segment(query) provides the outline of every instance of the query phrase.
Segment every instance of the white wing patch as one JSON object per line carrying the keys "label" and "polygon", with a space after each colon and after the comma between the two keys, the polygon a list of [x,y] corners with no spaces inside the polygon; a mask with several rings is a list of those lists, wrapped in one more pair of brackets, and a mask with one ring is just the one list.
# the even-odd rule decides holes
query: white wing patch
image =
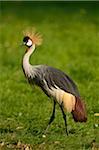
{"label": "white wing patch", "polygon": [[55,100],[59,103],[58,104],[63,106],[64,110],[68,112],[73,112],[71,111],[75,109],[75,96],[70,93],[68,93],[62,90],[55,85],[56,88],[52,87],[51,88],[50,90],[49,87],[48,87],[46,82],[44,79],[45,87],[49,95],[55,99],[57,99]]}

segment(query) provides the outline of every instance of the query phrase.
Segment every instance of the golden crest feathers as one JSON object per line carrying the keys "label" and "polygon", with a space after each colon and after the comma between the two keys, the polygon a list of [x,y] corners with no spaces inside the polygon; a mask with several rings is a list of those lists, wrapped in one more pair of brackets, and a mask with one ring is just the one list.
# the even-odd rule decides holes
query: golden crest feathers
{"label": "golden crest feathers", "polygon": [[42,35],[40,33],[36,32],[36,29],[34,28],[29,28],[24,31],[23,32],[24,36],[28,36],[33,42],[34,44],[38,46],[42,44]]}

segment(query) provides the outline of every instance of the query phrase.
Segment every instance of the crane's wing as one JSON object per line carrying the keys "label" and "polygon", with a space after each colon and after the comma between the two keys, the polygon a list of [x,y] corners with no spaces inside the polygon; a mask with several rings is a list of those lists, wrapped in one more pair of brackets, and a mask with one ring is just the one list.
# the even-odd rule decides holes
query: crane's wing
{"label": "crane's wing", "polygon": [[65,91],[66,92],[70,93],[78,97],[80,97],[80,95],[78,89],[76,85],[70,77],[63,72],[59,70],[52,67],[48,67],[50,66],[46,67],[45,68],[44,74],[44,78],[46,81],[49,88],[51,89],[51,87],[57,88],[56,87],[56,86]]}

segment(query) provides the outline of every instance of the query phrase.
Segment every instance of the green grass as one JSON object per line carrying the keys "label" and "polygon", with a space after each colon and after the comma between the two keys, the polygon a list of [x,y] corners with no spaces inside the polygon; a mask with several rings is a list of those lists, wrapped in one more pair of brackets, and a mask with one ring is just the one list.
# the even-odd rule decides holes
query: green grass
{"label": "green grass", "polygon": [[[97,143],[99,142],[98,135],[98,130],[93,129],[94,121],[94,113],[99,111],[99,2],[67,2],[63,3],[59,2],[41,2],[36,3],[30,2],[0,2],[1,4],[0,41],[1,41],[0,46],[0,142],[5,144],[1,148],[4,150],[15,149],[14,145],[19,141],[24,144],[30,144],[33,150],[91,150],[92,142],[95,139]],[[60,110],[58,106],[56,112],[56,118],[49,130],[46,138],[42,138],[42,135],[46,127],[51,114],[52,108],[52,101],[47,98],[39,88],[35,87],[33,90],[26,81],[21,68],[22,57],[26,48],[20,46],[23,37],[22,32],[24,29],[31,26],[35,26],[39,32],[43,33],[43,42],[42,46],[38,47],[31,59],[31,64],[46,64],[58,68],[62,70],[72,77],[77,84],[80,92],[82,96],[85,101],[87,108],[88,115],[88,119],[87,123],[83,124],[74,122],[70,114],[67,114],[68,120],[68,126],[69,130],[73,130],[75,133],[70,133],[68,137],[65,135],[65,131],[64,124]]]}

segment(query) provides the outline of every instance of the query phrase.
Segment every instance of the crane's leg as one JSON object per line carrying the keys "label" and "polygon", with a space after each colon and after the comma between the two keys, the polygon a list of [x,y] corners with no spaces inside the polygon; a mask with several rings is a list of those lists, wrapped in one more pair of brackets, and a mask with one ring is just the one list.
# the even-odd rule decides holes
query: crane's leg
{"label": "crane's leg", "polygon": [[53,121],[55,117],[55,109],[56,103],[54,99],[53,111],[51,116],[47,127],[44,133],[45,135],[48,130],[50,126],[50,125]]}
{"label": "crane's leg", "polygon": [[63,118],[65,123],[66,133],[68,137],[67,125],[66,114],[65,114],[63,109],[62,106],[63,105],[60,106],[63,116]]}

